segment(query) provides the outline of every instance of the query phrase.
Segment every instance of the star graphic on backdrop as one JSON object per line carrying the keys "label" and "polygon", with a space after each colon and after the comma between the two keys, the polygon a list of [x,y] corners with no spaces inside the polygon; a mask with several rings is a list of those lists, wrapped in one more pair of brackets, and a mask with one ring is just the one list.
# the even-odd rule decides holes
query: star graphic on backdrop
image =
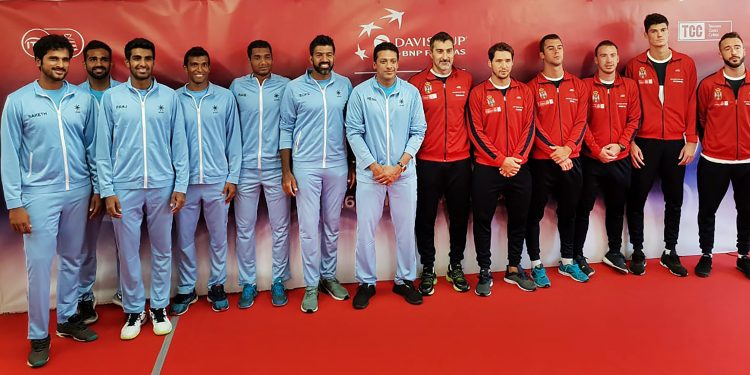
{"label": "star graphic on backdrop", "polygon": [[364,34],[366,33],[368,37],[370,37],[372,30],[378,29],[382,29],[382,27],[375,25],[374,22],[370,22],[369,24],[361,25],[362,29],[359,35],[360,37]]}
{"label": "star graphic on backdrop", "polygon": [[361,60],[364,60],[367,56],[365,52],[367,52],[366,51],[360,48],[359,43],[357,47],[357,52],[355,52],[355,55],[359,56]]}
{"label": "star graphic on backdrop", "polygon": [[389,19],[388,23],[390,23],[394,21],[398,21],[399,29],[401,28],[402,22],[402,18],[405,13],[406,12],[400,12],[392,9],[386,8],[385,9],[391,14],[381,17],[381,19]]}

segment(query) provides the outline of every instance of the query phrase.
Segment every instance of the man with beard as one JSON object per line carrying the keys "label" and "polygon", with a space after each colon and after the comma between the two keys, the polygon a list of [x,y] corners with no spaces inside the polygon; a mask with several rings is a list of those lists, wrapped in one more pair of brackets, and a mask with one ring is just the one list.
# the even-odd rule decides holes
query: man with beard
{"label": "man with beard", "polygon": [[603,259],[604,263],[623,273],[628,273],[625,258],[621,252],[623,223],[626,197],[630,180],[631,167],[628,157],[629,147],[638,127],[640,118],[640,107],[637,84],[632,79],[621,77],[616,71],[619,62],[618,47],[611,41],[605,40],[596,45],[594,60],[598,70],[595,76],[584,80],[591,95],[590,105],[588,111],[588,128],[584,137],[586,147],[583,151],[582,163],[583,167],[583,187],[576,215],[574,246],[574,256],[582,257],[589,224],[589,218],[597,196],[601,190],[606,208],[605,223],[608,241],[608,251]]}
{"label": "man with beard", "polygon": [[543,62],[543,70],[527,84],[536,96],[535,103],[538,122],[535,128],[536,136],[529,163],[532,176],[532,192],[526,236],[526,244],[532,264],[532,276],[538,287],[549,287],[551,284],[541,263],[539,238],[540,232],[540,222],[544,215],[545,207],[550,193],[554,196],[557,202],[557,213],[561,260],[558,272],[578,282],[587,282],[594,271],[583,256],[575,257],[573,249],[575,222],[575,213],[582,186],[582,173],[579,155],[586,126],[586,119],[588,103],[588,90],[581,80],[563,69],[563,43],[557,34],[547,34],[539,41],[539,55]]}
{"label": "man with beard", "polygon": [[[63,36],[54,34],[40,38],[33,47],[36,65],[40,72],[39,79],[12,93],[7,97],[0,122],[0,173],[10,224],[15,232],[23,235],[28,280],[28,339],[32,342],[27,364],[32,367],[43,366],[49,360],[50,339],[49,332],[51,267],[56,254],[58,258],[57,299],[57,336],[71,337],[78,341],[94,341],[98,336],[87,327],[75,313],[78,294],[77,290],[86,219],[92,188],[98,194],[96,169],[93,158],[93,148],[97,111],[96,99],[85,91],[65,81],[73,51],[70,41]],[[101,207],[98,199],[91,201],[91,214],[97,215]]]}
{"label": "man with beard", "polygon": [[664,216],[664,249],[659,263],[675,275],[683,277],[689,274],[682,264],[676,250],[679,232],[685,168],[694,158],[698,139],[696,132],[696,87],[697,81],[695,64],[690,57],[669,48],[668,42],[669,34],[667,17],[657,13],[647,15],[644,21],[645,37],[649,44],[649,49],[633,58],[626,66],[625,76],[635,80],[638,84],[642,108],[642,121],[636,137],[631,146],[630,156],[633,167],[630,191],[626,207],[629,234],[633,249],[630,270],[634,275],[644,275],[646,265],[644,249],[644,208],[650,191],[656,179],[660,180],[665,203]]}
{"label": "man with beard", "polygon": [[471,287],[464,275],[462,268],[470,207],[471,171],[470,146],[465,117],[465,110],[472,79],[470,73],[453,67],[455,51],[453,38],[447,32],[439,32],[430,39],[430,49],[431,67],[411,77],[408,82],[419,89],[428,125],[424,140],[418,153],[416,165],[418,190],[417,197],[416,231],[417,245],[423,267],[419,290],[424,295],[433,295],[437,278],[434,267],[435,257],[435,223],[440,199],[444,196],[447,207],[450,238],[449,268],[446,277],[456,291],[467,292]]}
{"label": "man with beard", "polygon": [[261,188],[265,197],[271,231],[272,247],[272,277],[271,296],[272,304],[277,307],[287,305],[288,299],[283,283],[290,278],[289,263],[289,250],[290,199],[282,189],[282,177],[281,158],[279,154],[281,97],[290,79],[272,73],[273,62],[272,47],[266,40],[253,40],[247,47],[248,60],[252,72],[248,75],[235,79],[229,89],[234,93],[239,109],[242,149],[241,171],[234,211],[237,229],[236,248],[239,273],[239,280],[242,291],[239,301],[239,308],[248,308],[252,306],[257,295],[256,278],[256,225]]}
{"label": "man with beard", "polygon": [[96,137],[96,156],[100,179],[101,196],[105,198],[106,208],[112,219],[119,252],[125,321],[120,333],[121,340],[134,339],[147,319],[145,309],[146,298],[140,258],[141,223],[146,215],[151,249],[151,266],[150,315],[155,335],[165,335],[171,332],[172,326],[167,316],[171,281],[172,241],[171,230],[173,217],[184,205],[189,173],[188,153],[183,114],[175,91],[157,82],[152,75],[155,58],[155,48],[152,42],[142,38],[136,38],[127,43],[124,50],[125,62],[130,71],[130,78],[128,82],[106,91],[103,96]]}
{"label": "man with beard", "polygon": [[[79,290],[78,312],[86,324],[91,324],[97,321],[98,315],[95,310],[96,301],[93,291],[93,287],[96,279],[97,263],[96,249],[101,225],[105,212],[101,209],[98,214],[94,216],[90,206],[88,219],[86,225],[86,235],[84,241]],[[100,102],[104,91],[121,83],[111,78],[111,60],[112,50],[106,43],[96,40],[92,40],[83,48],[84,64],[87,74],[87,79],[78,86],[91,93]],[[119,259],[116,266],[117,277],[115,293],[112,298],[112,303],[122,307],[119,271]],[[94,194],[91,199],[101,199],[98,194]]]}
{"label": "man with beard", "polygon": [[193,47],[186,52],[183,61],[183,66],[188,76],[188,83],[177,91],[184,116],[189,156],[190,176],[185,205],[176,215],[178,288],[171,307],[172,314],[181,315],[188,310],[189,305],[197,301],[195,286],[198,275],[195,238],[195,232],[202,207],[209,238],[210,275],[208,282],[208,300],[212,305],[212,311],[226,311],[230,306],[223,286],[226,281],[227,235],[228,207],[235,194],[240,172],[241,150],[237,107],[233,94],[228,90],[210,83],[211,60],[208,52],[200,47]]}
{"label": "man with beard", "polygon": [[346,300],[349,296],[348,292],[336,278],[336,256],[342,203],[347,187],[354,184],[353,169],[348,168],[346,143],[344,131],[344,112],[352,87],[349,79],[333,72],[335,53],[334,41],[328,36],[319,34],[310,43],[309,50],[312,69],[289,83],[283,95],[281,106],[281,138],[279,144],[283,172],[282,183],[285,194],[296,197],[304,278],[306,289],[301,308],[302,312],[311,313],[318,310],[318,287],[336,300]]}
{"label": "man with beard", "polygon": [[507,210],[508,264],[503,281],[517,286],[524,291],[534,291],[537,287],[520,265],[529,204],[531,197],[532,176],[526,163],[533,144],[534,130],[534,96],[528,86],[511,78],[515,50],[508,44],[501,41],[488,49],[488,66],[492,72],[490,78],[473,89],[469,99],[469,120],[471,139],[475,146],[475,166],[472,185],[473,225],[475,245],[480,272],[475,294],[485,297],[490,295],[493,282],[490,270],[491,262],[491,223],[497,207],[498,196],[502,193]]}
{"label": "man with beard", "polygon": [[716,212],[731,182],[737,213],[737,249],[739,253],[736,266],[746,277],[750,278],[750,259],[747,254],[750,249],[750,177],[750,95],[750,87],[747,83],[743,40],[737,32],[730,32],[723,35],[719,43],[719,51],[724,61],[724,66],[717,72],[703,79],[698,88],[698,108],[699,132],[701,136],[702,154],[699,161],[697,178],[699,203],[698,221],[700,249],[704,252],[695,268],[696,275],[707,278],[710,274],[712,267],[712,251],[714,243],[715,220]]}

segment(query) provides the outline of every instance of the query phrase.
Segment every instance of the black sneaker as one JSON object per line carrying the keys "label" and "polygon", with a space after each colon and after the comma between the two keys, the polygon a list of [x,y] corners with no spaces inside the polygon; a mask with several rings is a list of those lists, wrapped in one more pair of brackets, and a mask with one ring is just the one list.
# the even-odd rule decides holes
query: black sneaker
{"label": "black sneaker", "polygon": [[397,294],[402,296],[408,303],[414,305],[418,305],[422,304],[423,300],[422,296],[413,285],[412,281],[405,280],[403,284],[394,284],[392,291]]}
{"label": "black sneaker", "polygon": [[369,301],[376,293],[375,285],[367,284],[362,283],[358,287],[355,296],[352,301],[353,301],[353,307],[356,309],[364,309],[369,305]]}
{"label": "black sneaker", "polygon": [[57,336],[62,337],[70,337],[77,341],[86,342],[94,341],[98,338],[97,334],[87,326],[79,316],[74,315],[64,323],[57,323],[56,332]]}
{"label": "black sneaker", "polygon": [[77,315],[82,319],[83,323],[89,325],[95,323],[98,319],[98,315],[95,309],[96,302],[94,298],[91,300],[79,300],[78,303]]}
{"label": "black sneaker", "polygon": [[750,259],[746,256],[739,256],[738,260],[736,265],[738,270],[739,270],[748,278],[750,278]]}
{"label": "black sneaker", "polygon": [[227,297],[222,284],[215,284],[217,285],[212,285],[209,289],[207,297],[208,301],[212,303],[212,310],[216,312],[225,311],[229,309],[229,305]]}
{"label": "black sneaker", "polygon": [[49,334],[46,338],[42,339],[34,339],[30,340],[31,348],[27,358],[27,365],[33,368],[40,367],[44,365],[48,362],[49,358],[50,340]]}
{"label": "black sneaker", "polygon": [[645,274],[646,262],[645,254],[641,250],[637,250],[633,252],[631,257],[630,272],[635,275],[640,276]]}
{"label": "black sneaker", "polygon": [[456,264],[454,265],[449,265],[448,271],[446,277],[447,281],[452,283],[453,289],[459,292],[466,292],[470,290],[470,285],[464,275],[461,264]]}
{"label": "black sneaker", "polygon": [[434,267],[425,267],[423,270],[419,286],[419,292],[424,296],[434,295],[434,287],[437,283],[437,277],[434,271]]}
{"label": "black sneaker", "polygon": [[490,296],[491,292],[491,288],[493,284],[493,278],[491,273],[488,268],[480,269],[479,277],[479,281],[475,289],[475,293],[479,296],[485,297]]}
{"label": "black sneaker", "polygon": [[595,274],[595,270],[588,264],[587,259],[582,255],[576,255],[578,256],[574,256],[573,261],[578,265],[581,270],[586,276],[590,277]]}
{"label": "black sneaker", "polygon": [[695,268],[695,272],[696,276],[703,277],[709,277],[712,269],[712,257],[704,253],[700,258]]}
{"label": "black sneaker", "polygon": [[620,252],[607,252],[602,260],[605,264],[622,273],[627,274],[628,270],[625,258]]}
{"label": "black sneaker", "polygon": [[681,264],[680,259],[676,252],[673,249],[669,255],[665,250],[662,255],[660,260],[660,264],[666,268],[674,275],[681,277],[686,277],[688,274],[687,269]]}

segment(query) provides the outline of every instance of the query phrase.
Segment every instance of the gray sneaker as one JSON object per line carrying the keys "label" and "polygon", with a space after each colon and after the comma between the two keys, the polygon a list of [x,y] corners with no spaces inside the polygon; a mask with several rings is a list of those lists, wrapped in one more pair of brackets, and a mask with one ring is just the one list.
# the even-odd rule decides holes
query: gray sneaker
{"label": "gray sneaker", "polygon": [[507,283],[517,285],[520,289],[524,291],[531,292],[536,290],[536,285],[534,281],[530,279],[526,273],[522,268],[518,267],[518,272],[511,272],[507,269],[503,280]]}
{"label": "gray sneaker", "polygon": [[315,313],[318,309],[318,288],[314,287],[306,287],[304,296],[302,302],[301,306],[301,310],[306,313]]}
{"label": "gray sneaker", "polygon": [[329,279],[322,279],[319,284],[320,290],[330,295],[333,299],[341,301],[349,298],[349,294],[346,288],[343,287],[339,281],[335,278],[331,278]]}
{"label": "gray sneaker", "polygon": [[480,269],[479,277],[479,281],[475,289],[475,293],[479,296],[485,297],[490,296],[491,292],[491,288],[493,284],[493,279],[491,273],[489,269],[485,268],[486,269]]}
{"label": "gray sneaker", "polygon": [[113,296],[112,299],[112,303],[120,307],[122,307],[123,306],[122,301],[122,296],[121,292],[117,291],[116,291]]}

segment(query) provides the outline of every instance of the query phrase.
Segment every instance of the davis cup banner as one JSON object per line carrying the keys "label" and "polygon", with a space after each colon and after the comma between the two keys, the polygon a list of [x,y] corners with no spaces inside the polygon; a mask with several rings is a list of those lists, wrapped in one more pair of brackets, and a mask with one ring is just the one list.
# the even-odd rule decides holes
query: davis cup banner
{"label": "davis cup banner", "polygon": [[[42,36],[53,33],[65,35],[76,49],[67,80],[76,84],[86,80],[81,51],[87,42],[97,38],[113,47],[113,78],[123,81],[129,76],[124,64],[124,44],[134,37],[144,37],[156,43],[155,78],[176,89],[187,81],[181,62],[186,49],[200,45],[211,53],[211,81],[226,87],[234,78],[250,73],[245,48],[254,39],[265,39],[273,45],[274,72],[292,78],[301,75],[310,65],[308,43],[317,34],[329,34],[336,42],[335,71],[349,77],[355,85],[372,76],[372,50],[375,45],[388,40],[400,48],[400,75],[403,79],[429,66],[429,38],[438,31],[448,31],[455,39],[455,65],[470,72],[477,84],[489,76],[486,51],[490,45],[503,40],[516,49],[513,78],[525,82],[541,69],[537,40],[546,33],[557,33],[565,43],[565,69],[582,77],[594,75],[593,47],[606,38],[618,43],[621,69],[628,60],[647,48],[642,21],[647,13],[660,12],[669,18],[670,47],[694,57],[700,79],[723,65],[716,44],[723,33],[733,30],[750,39],[750,2],[719,0],[608,1],[590,0],[553,1],[535,0],[518,2],[433,0],[408,1],[402,0],[365,1],[351,0],[261,2],[229,0],[203,1],[154,0],[105,2],[101,1],[0,1],[1,44],[4,52],[4,75],[0,87],[0,105],[9,93],[40,76],[33,59],[32,46]],[[25,311],[26,279],[22,238],[10,230],[4,199],[0,205],[0,312]],[[698,206],[694,163],[687,169],[679,248],[681,254],[699,254],[696,217]],[[96,293],[101,302],[109,301],[115,285],[115,256],[111,222],[105,219],[98,245],[99,264]],[[354,199],[350,194],[345,198],[339,245],[339,280],[353,282],[356,217]],[[663,245],[663,200],[657,185],[651,195],[646,208],[645,250],[650,258],[660,255]],[[262,206],[256,234],[259,289],[269,289],[271,268],[270,237],[266,209]],[[378,230],[378,278],[391,279],[395,268],[393,228],[386,214]],[[717,212],[716,252],[735,251],[735,205],[728,197]],[[597,204],[592,217],[585,253],[592,261],[600,261],[606,249],[602,206]],[[549,205],[542,226],[542,260],[551,265],[560,257],[553,203]],[[493,271],[504,269],[507,257],[504,207],[493,222]],[[440,214],[436,224],[437,272],[446,272],[448,235],[445,216]],[[290,257],[293,277],[287,287],[302,286],[297,220],[294,212],[291,229],[292,251]],[[196,239],[199,250],[199,293],[206,293],[208,237],[202,223]],[[230,242],[228,291],[238,291],[233,218],[230,214]],[[478,272],[471,230],[467,241],[465,268],[468,272]],[[149,266],[148,246],[144,246],[143,268]],[[528,267],[528,257],[524,254],[524,265]]]}

